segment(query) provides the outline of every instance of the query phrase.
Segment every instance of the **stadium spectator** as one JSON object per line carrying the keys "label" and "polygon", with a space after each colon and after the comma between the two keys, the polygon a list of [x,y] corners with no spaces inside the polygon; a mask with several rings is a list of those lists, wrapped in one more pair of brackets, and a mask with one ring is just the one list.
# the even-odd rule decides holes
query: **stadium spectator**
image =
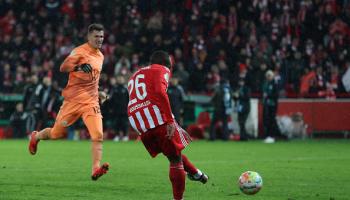
{"label": "stadium spectator", "polygon": [[13,133],[12,137],[15,138],[23,138],[27,136],[25,130],[26,129],[25,125],[25,121],[26,115],[23,109],[23,105],[22,103],[18,103],[16,106],[16,111],[10,115],[10,123]]}
{"label": "stadium spectator", "polygon": [[[149,55],[156,48],[165,48],[175,55],[176,64],[174,73],[179,75],[181,84],[187,93],[211,94],[211,79],[208,79],[208,73],[215,71],[217,67],[223,67],[219,74],[229,79],[232,86],[237,85],[241,64],[247,64],[246,79],[254,97],[262,96],[261,86],[266,70],[272,70],[279,74],[281,80],[279,86],[281,97],[294,97],[341,98],[350,96],[344,88],[342,79],[346,71],[346,64],[350,59],[349,43],[350,39],[350,4],[348,0],[316,1],[306,0],[294,1],[266,0],[262,1],[256,0],[217,1],[211,0],[185,0],[171,1],[173,6],[168,6],[162,1],[157,0],[120,2],[116,1],[80,0],[68,1],[51,0],[47,1],[28,0],[24,1],[2,1],[0,8],[0,77],[0,93],[22,93],[27,79],[23,74],[33,74],[40,80],[47,76],[52,77],[52,84],[59,91],[66,85],[68,76],[60,73],[58,66],[72,50],[75,44],[82,43],[85,38],[83,29],[93,21],[103,23],[107,30],[106,40],[102,48],[105,57],[103,70],[101,76],[106,84],[116,71],[128,78],[138,67],[147,63]],[[314,82],[315,75],[318,68],[322,68],[322,81]],[[323,82],[325,86],[320,90],[315,88],[313,84]],[[338,72],[334,72],[332,66],[336,67]],[[244,60],[250,60],[248,65]],[[130,65],[123,61],[129,61]]]}
{"label": "stadium spectator", "polygon": [[116,75],[120,74],[123,69],[125,70],[126,69],[124,68],[129,69],[131,68],[131,64],[128,58],[124,55],[123,55],[116,64],[115,67],[114,74]]}
{"label": "stadium spectator", "polygon": [[[172,2],[176,7],[167,7],[161,2],[154,0],[146,3],[142,1],[133,1],[125,3],[92,1],[88,4],[83,0],[69,1],[41,1],[29,0],[20,5],[27,9],[17,9],[20,3],[13,1],[3,2],[0,11],[0,31],[3,36],[0,40],[0,58],[2,66],[10,65],[10,72],[6,69],[6,73],[2,73],[0,78],[2,86],[0,92],[14,92],[16,87],[13,83],[17,80],[16,74],[24,68],[30,73],[35,73],[41,78],[51,71],[44,69],[34,69],[50,61],[56,66],[73,48],[72,43],[76,44],[83,41],[84,37],[82,29],[92,21],[103,22],[108,29],[108,38],[103,48],[106,57],[104,73],[110,78],[113,72],[121,70],[117,64],[123,55],[130,63],[133,57],[139,57],[136,66],[145,64],[153,48],[165,47],[171,49],[175,55],[180,52],[180,59],[176,58],[176,62],[181,62],[191,77],[196,73],[196,67],[202,68],[204,72],[196,75],[195,80],[206,82],[206,74],[211,71],[212,66],[218,65],[219,60],[225,62],[231,75],[237,71],[240,58],[248,57],[252,60],[253,70],[249,72],[254,80],[260,80],[259,64],[265,63],[268,69],[274,70],[276,61],[281,63],[281,69],[287,69],[281,73],[281,90],[286,90],[287,94],[300,93],[300,80],[304,68],[308,67],[313,71],[316,66],[322,67],[325,74],[324,82],[328,83],[332,82],[326,62],[329,60],[338,67],[340,76],[344,75],[344,66],[350,55],[346,45],[350,38],[350,28],[348,24],[350,17],[350,4],[346,1],[279,1],[275,0],[265,1],[247,1],[243,0],[231,1],[180,1]],[[181,81],[184,88],[192,92],[206,93],[209,88],[196,86],[190,81],[185,84]],[[53,83],[58,82],[62,88],[65,81],[53,72]],[[261,94],[260,85],[252,83],[252,91]],[[238,79],[232,79],[231,83],[236,86]],[[152,9],[159,6],[163,9]]]}
{"label": "stadium spectator", "polygon": [[276,115],[278,106],[278,101],[279,95],[277,85],[274,78],[274,72],[270,70],[269,69],[266,73],[266,79],[264,82],[262,90],[263,92],[263,123],[265,139],[264,142],[267,143],[273,143],[275,142],[275,138],[280,136],[281,135],[277,125],[276,119]]}
{"label": "stadium spectator", "polygon": [[212,67],[211,65],[211,71],[208,73],[207,78],[207,86],[208,92],[213,93],[214,91],[220,83],[220,79],[221,79],[219,67],[217,65],[213,65]]}
{"label": "stadium spectator", "polygon": [[25,76],[26,70],[23,66],[19,65],[16,70],[16,75],[15,75],[16,77],[14,81],[14,86],[13,93],[17,93],[17,94],[19,93],[20,94],[24,92],[24,89],[26,85],[25,78],[27,77]]}
{"label": "stadium spectator", "polygon": [[196,93],[205,93],[205,92],[207,88],[206,72],[204,69],[203,63],[197,63],[199,64],[195,64],[195,66],[194,70],[190,73],[189,80],[188,90],[191,92]]}
{"label": "stadium spectator", "polygon": [[7,63],[5,63],[3,67],[2,80],[2,84],[3,92],[6,93],[11,93],[14,87],[12,80],[14,80],[13,75],[13,73],[11,71],[11,66]]}
{"label": "stadium spectator", "polygon": [[186,71],[186,70],[183,63],[181,62],[177,62],[176,61],[175,66],[174,76],[178,77],[179,81],[179,83],[182,87],[183,85],[183,87],[186,92],[188,88],[187,88],[189,80],[189,76],[190,76],[188,71]]}
{"label": "stadium spectator", "polygon": [[241,78],[238,83],[239,87],[238,89],[239,90],[234,93],[234,97],[236,101],[236,105],[235,105],[237,113],[238,113],[238,120],[240,131],[240,139],[241,141],[245,141],[249,139],[249,135],[247,134],[245,126],[248,116],[250,112],[250,100],[251,94],[250,89],[245,83],[245,79]]}
{"label": "stadium spectator", "polygon": [[167,91],[170,102],[171,108],[172,111],[176,121],[177,121],[179,125],[182,125],[183,123],[183,115],[182,117],[184,110],[184,102],[186,95],[183,88],[182,87],[179,83],[179,79],[178,77],[174,75],[170,80],[169,86]]}
{"label": "stadium spectator", "polygon": [[173,199],[178,200],[183,199],[183,195],[185,188],[185,180],[186,172],[191,181],[199,181],[205,184],[208,180],[208,176],[195,167],[183,153],[182,155],[182,150],[189,144],[190,140],[189,136],[176,122],[173,117],[167,92],[169,77],[170,79],[173,62],[167,52],[157,50],[153,52],[150,58],[150,65],[141,69],[134,73],[129,81],[128,86],[130,97],[128,107],[128,115],[131,126],[140,134],[142,142],[152,157],[156,157],[159,153],[163,153],[168,159],[170,164],[169,169],[169,177],[172,184],[173,194]]}
{"label": "stadium spectator", "polygon": [[324,91],[326,88],[325,76],[324,75],[323,68],[319,66],[319,67],[316,68],[316,73],[315,77],[312,81],[312,83],[309,92],[310,94],[314,94],[314,96],[318,96],[320,92]]}
{"label": "stadium spectator", "polygon": [[114,141],[127,141],[129,140],[128,135],[128,126],[129,128],[128,122],[127,109],[129,98],[128,90],[127,89],[125,85],[125,80],[124,76],[120,75],[118,75],[116,79],[112,78],[111,81],[111,87],[109,93],[109,100],[110,101],[106,102],[105,108],[106,106],[111,112],[110,121],[111,119],[113,124],[112,126],[116,134],[115,133]]}
{"label": "stadium spectator", "polygon": [[229,83],[227,79],[222,79],[213,96],[211,101],[213,105],[214,109],[213,117],[211,121],[210,129],[210,133],[209,140],[213,141],[217,139],[217,123],[221,121],[222,127],[222,133],[219,137],[223,140],[228,140],[229,136],[228,123],[228,119],[229,117],[232,113],[232,101],[231,88]]}
{"label": "stadium spectator", "polygon": [[34,74],[29,78],[29,83],[27,86],[24,91],[24,99],[23,101],[24,109],[28,116],[27,115],[26,121],[27,119],[26,125],[27,129],[27,133],[30,133],[36,129],[39,128],[39,123],[42,112],[41,105],[41,101],[43,93],[43,85],[40,81],[39,83],[38,77]]}
{"label": "stadium spectator", "polygon": [[46,76],[43,80],[44,87],[45,87],[41,103],[42,111],[42,126],[44,127],[51,126],[54,122],[55,119],[57,115],[62,102],[61,103],[59,91],[56,90],[52,85],[51,78],[47,77]]}
{"label": "stadium spectator", "polygon": [[103,55],[100,51],[104,37],[104,27],[100,24],[92,24],[88,26],[87,37],[87,42],[75,48],[60,66],[60,71],[63,72],[69,73],[69,78],[68,83],[62,94],[64,98],[64,101],[56,118],[55,123],[52,128],[46,128],[40,131],[32,131],[29,146],[29,151],[33,156],[37,151],[37,146],[40,140],[58,139],[67,136],[67,128],[74,123],[80,118],[82,118],[90,134],[92,143],[91,147],[92,159],[92,167],[91,176],[92,180],[96,180],[107,172],[109,168],[109,164],[105,163],[101,166],[103,133],[102,118],[99,103],[103,103],[108,96],[104,93],[98,91],[98,87],[103,60]]}
{"label": "stadium spectator", "polygon": [[315,78],[315,72],[310,70],[309,68],[304,68],[304,73],[301,77],[300,86],[300,96],[305,97],[307,97],[308,96],[311,85],[314,81],[313,81]]}

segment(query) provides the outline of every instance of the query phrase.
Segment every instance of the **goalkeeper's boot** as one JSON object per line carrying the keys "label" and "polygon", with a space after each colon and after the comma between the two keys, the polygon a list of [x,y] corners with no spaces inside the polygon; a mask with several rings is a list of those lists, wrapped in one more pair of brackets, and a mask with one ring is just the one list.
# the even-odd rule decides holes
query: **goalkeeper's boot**
{"label": "goalkeeper's boot", "polygon": [[193,181],[199,181],[204,184],[207,183],[207,182],[209,178],[205,173],[201,172],[198,170],[201,174],[202,175],[198,175],[198,173],[194,175],[187,173],[188,178]]}
{"label": "goalkeeper's boot", "polygon": [[94,180],[95,181],[102,176],[108,172],[109,168],[109,163],[104,163],[102,166],[95,170],[91,177],[93,181]]}
{"label": "goalkeeper's boot", "polygon": [[38,132],[37,131],[33,131],[31,134],[30,139],[29,146],[28,146],[30,154],[33,155],[35,155],[37,151],[37,147],[40,140],[38,140],[37,141],[36,136]]}

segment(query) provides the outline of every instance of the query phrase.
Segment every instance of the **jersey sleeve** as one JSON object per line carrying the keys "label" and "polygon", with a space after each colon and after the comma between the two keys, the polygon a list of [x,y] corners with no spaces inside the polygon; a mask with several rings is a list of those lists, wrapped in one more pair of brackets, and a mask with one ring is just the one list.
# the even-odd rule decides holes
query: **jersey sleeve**
{"label": "jersey sleeve", "polygon": [[158,102],[161,110],[165,116],[166,119],[164,120],[169,123],[175,122],[173,117],[169,99],[167,93],[168,83],[170,76],[170,72],[169,72],[166,70],[157,70],[154,74],[155,77],[154,77],[153,81],[156,81],[153,86],[154,86],[154,91],[157,96]]}
{"label": "jersey sleeve", "polygon": [[66,57],[66,58],[63,62],[60,67],[60,71],[63,72],[69,72],[73,71],[75,66],[79,65],[81,63],[79,63],[83,57],[81,53],[78,50],[74,49],[70,54],[70,55]]}

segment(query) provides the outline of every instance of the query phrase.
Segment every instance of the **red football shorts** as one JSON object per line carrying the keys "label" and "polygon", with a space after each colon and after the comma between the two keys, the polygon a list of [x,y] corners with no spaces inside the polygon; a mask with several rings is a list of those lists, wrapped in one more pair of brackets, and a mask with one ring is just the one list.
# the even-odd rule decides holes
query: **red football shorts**
{"label": "red football shorts", "polygon": [[159,153],[163,153],[166,156],[177,156],[181,155],[181,151],[189,144],[190,140],[190,139],[183,129],[177,125],[176,128],[174,135],[170,140],[167,136],[166,138],[167,131],[166,124],[164,124],[149,130],[141,135],[141,139],[145,147],[152,157],[156,157]]}

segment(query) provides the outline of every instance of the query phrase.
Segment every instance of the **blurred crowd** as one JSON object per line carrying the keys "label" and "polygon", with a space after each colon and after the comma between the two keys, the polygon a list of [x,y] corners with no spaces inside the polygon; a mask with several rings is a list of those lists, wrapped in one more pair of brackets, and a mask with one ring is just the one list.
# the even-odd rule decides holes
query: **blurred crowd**
{"label": "blurred crowd", "polygon": [[344,0],[206,0],[112,0],[108,1],[88,0],[0,0],[0,93],[23,93],[26,85],[30,83],[33,75],[41,81],[46,77],[52,80],[52,87],[59,92],[65,85],[68,76],[58,71],[61,62],[75,46],[85,41],[86,29],[89,24],[95,22],[102,23],[105,27],[105,41],[102,50],[105,56],[105,60],[101,77],[101,88],[108,88],[112,77],[122,75],[127,79],[133,71],[148,63],[148,58],[153,49],[164,49],[173,54],[176,62],[174,73],[178,78],[186,93],[198,93],[211,94],[222,78],[229,80],[232,87],[236,87],[239,79],[245,79],[246,85],[250,87],[253,94],[259,95],[262,91],[262,83],[267,70],[273,70],[281,95],[288,97],[306,97],[311,95],[315,97],[334,96],[346,93],[341,80],[350,65],[350,0]]}

